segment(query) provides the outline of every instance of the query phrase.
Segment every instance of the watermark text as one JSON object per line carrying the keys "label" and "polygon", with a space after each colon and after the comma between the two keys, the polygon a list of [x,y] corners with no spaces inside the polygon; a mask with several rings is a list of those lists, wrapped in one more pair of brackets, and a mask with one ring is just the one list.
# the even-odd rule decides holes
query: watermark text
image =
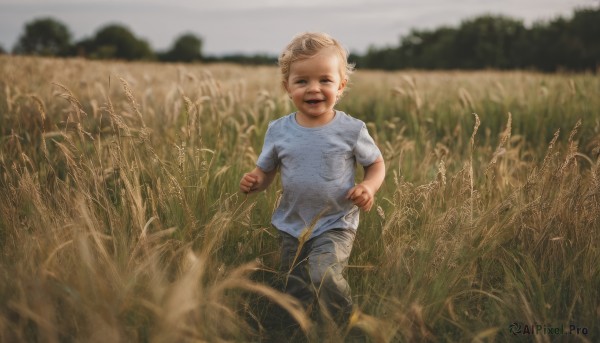
{"label": "watermark text", "polygon": [[528,324],[520,322],[512,322],[508,327],[510,334],[517,336],[520,335],[547,335],[551,336],[566,335],[582,335],[587,336],[589,333],[589,328],[586,326],[571,324],[567,325],[563,324],[559,325],[543,324]]}

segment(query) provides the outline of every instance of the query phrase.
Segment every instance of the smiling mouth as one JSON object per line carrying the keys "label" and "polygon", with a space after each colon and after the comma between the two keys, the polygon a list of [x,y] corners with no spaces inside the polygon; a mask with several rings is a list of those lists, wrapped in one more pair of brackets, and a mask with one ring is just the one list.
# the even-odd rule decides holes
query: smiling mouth
{"label": "smiling mouth", "polygon": [[315,100],[307,100],[306,102],[310,104],[316,104],[321,102],[324,100],[313,99]]}

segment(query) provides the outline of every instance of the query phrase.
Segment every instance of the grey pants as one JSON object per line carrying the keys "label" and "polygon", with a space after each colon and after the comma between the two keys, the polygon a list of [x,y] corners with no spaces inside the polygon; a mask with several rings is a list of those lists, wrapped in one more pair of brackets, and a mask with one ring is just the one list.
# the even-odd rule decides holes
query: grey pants
{"label": "grey pants", "polygon": [[319,305],[331,318],[340,323],[346,321],[352,310],[352,302],[350,288],[342,273],[347,266],[356,231],[348,229],[332,229],[308,240],[301,248],[300,253],[296,257],[299,246],[299,240],[286,233],[280,231],[281,237],[281,268],[284,278],[284,291],[300,300],[307,310],[311,310],[316,300]]}

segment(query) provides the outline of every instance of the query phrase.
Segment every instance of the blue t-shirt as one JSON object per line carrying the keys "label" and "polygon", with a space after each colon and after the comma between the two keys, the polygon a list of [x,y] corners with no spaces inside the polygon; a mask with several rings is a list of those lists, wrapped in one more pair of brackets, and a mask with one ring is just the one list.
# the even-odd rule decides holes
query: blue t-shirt
{"label": "blue t-shirt", "polygon": [[314,237],[330,229],[337,228],[357,230],[360,210],[351,201],[346,199],[346,194],[355,184],[355,167],[357,162],[363,166],[371,165],[381,154],[367,130],[365,123],[337,110],[334,117],[327,125],[313,128],[302,127],[296,122],[295,112],[271,122],[266,133],[263,149],[256,164],[264,173],[280,167],[283,192],[279,205],[273,215],[272,224],[278,229],[297,238],[319,216],[310,237]]}

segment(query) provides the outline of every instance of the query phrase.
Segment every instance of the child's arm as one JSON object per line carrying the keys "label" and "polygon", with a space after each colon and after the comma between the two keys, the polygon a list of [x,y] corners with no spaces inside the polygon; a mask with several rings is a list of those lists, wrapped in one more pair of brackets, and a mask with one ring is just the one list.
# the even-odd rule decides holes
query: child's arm
{"label": "child's arm", "polygon": [[240,190],[244,193],[249,194],[259,192],[264,190],[270,185],[274,178],[277,172],[277,168],[275,168],[271,171],[266,173],[257,167],[252,171],[248,173],[244,174],[240,182]]}
{"label": "child's arm", "polygon": [[353,204],[364,210],[369,212],[374,202],[374,196],[383,182],[385,177],[385,164],[381,155],[371,165],[364,167],[365,173],[363,181],[348,191],[346,198],[353,201]]}

